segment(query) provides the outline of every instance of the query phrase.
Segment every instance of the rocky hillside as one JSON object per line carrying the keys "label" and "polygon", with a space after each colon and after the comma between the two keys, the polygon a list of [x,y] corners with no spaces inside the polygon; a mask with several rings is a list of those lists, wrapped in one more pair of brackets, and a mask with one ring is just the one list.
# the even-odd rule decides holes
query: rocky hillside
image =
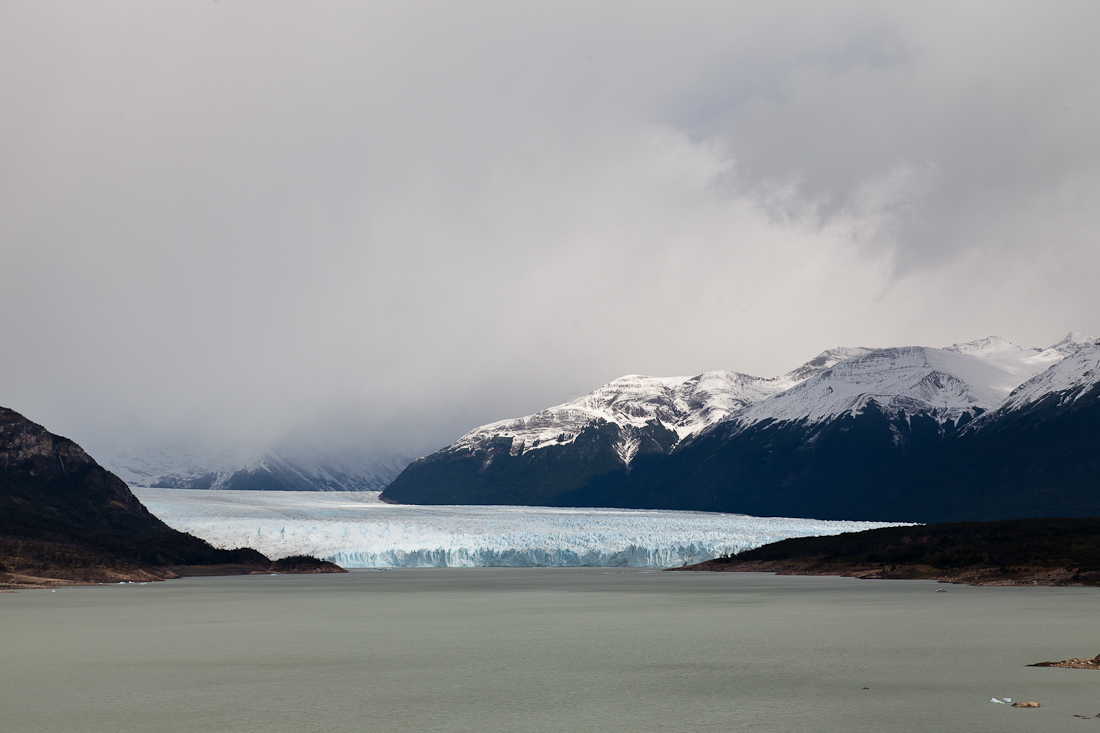
{"label": "rocky hillside", "polygon": [[119,478],[103,468],[73,441],[54,434],[10,409],[0,407],[0,575],[96,580],[135,577],[145,579],[171,577],[191,566],[231,565],[267,570],[272,561],[252,550],[218,550],[196,537],[173,530],[150,513]]}

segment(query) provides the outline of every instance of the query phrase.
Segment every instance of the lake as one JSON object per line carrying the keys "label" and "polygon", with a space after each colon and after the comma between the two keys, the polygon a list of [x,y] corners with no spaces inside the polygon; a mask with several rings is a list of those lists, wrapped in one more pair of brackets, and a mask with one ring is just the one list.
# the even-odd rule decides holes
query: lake
{"label": "lake", "polygon": [[[1100,723],[1072,717],[1100,713],[1100,672],[1026,667],[1029,662],[1096,655],[1097,590],[1084,588],[975,588],[920,582],[719,573],[671,573],[629,568],[421,568],[328,575],[191,578],[160,583],[68,588],[0,594],[0,726],[6,731],[449,731],[1052,731],[1085,729]],[[1040,701],[1037,711],[991,703],[990,696]]]}

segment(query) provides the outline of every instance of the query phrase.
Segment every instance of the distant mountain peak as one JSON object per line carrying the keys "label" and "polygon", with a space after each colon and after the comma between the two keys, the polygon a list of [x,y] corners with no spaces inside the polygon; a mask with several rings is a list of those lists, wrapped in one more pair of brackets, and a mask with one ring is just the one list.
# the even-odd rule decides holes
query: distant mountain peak
{"label": "distant mountain peak", "polygon": [[998,336],[995,335],[963,343],[956,343],[943,350],[978,356],[986,356],[1005,352],[1016,353],[1024,349]]}
{"label": "distant mountain peak", "polygon": [[1051,347],[1055,349],[1064,348],[1074,348],[1090,344],[1094,341],[1093,337],[1084,334],[1076,331],[1071,331],[1058,343]]}
{"label": "distant mountain peak", "polygon": [[1083,336],[1084,340],[1071,342],[1079,346],[1074,352],[1053,366],[1020,385],[1013,391],[1000,407],[1003,412],[1013,411],[1040,401],[1050,395],[1057,395],[1061,401],[1075,401],[1100,381],[1100,343]]}
{"label": "distant mountain peak", "polygon": [[845,360],[862,356],[870,353],[876,349],[862,347],[836,347],[822,352],[801,366],[783,375],[773,378],[775,380],[789,382],[788,388],[804,381],[814,376],[824,370],[832,367]]}
{"label": "distant mountain peak", "polygon": [[106,463],[111,470],[132,486],[165,488],[326,491],[382,490],[409,462],[401,456],[373,456],[331,451],[321,453],[275,447],[267,448],[239,443],[211,446],[190,443],[151,447],[141,447],[116,456]]}

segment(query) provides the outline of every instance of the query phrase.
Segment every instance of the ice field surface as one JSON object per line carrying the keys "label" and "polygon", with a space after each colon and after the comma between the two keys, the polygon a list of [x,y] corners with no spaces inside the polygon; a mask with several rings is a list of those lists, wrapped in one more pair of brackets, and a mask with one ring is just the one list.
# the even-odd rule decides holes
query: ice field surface
{"label": "ice field surface", "polygon": [[828,535],[889,525],[885,523],[784,518],[764,518],[730,514],[678,511],[506,506],[439,506],[397,505],[380,502],[378,492],[261,492],[136,488],[132,490],[151,511],[172,527],[195,535],[220,548],[251,547],[274,559],[300,554],[314,555],[347,568],[398,567],[563,567],[590,566],[669,567],[698,562],[792,537]]}

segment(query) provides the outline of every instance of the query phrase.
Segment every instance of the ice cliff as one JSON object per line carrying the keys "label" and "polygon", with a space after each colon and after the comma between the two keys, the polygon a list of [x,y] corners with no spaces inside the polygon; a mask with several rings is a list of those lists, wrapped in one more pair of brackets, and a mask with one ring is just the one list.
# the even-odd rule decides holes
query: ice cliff
{"label": "ice cliff", "polygon": [[297,554],[311,554],[347,568],[505,566],[509,567],[570,566],[668,567],[698,562],[791,537],[835,534],[887,525],[879,523],[756,517],[698,512],[493,506],[416,506],[381,503],[376,492],[257,492],[134,488],[135,493],[151,511],[172,527],[199,536],[219,548],[250,547],[276,559]]}

